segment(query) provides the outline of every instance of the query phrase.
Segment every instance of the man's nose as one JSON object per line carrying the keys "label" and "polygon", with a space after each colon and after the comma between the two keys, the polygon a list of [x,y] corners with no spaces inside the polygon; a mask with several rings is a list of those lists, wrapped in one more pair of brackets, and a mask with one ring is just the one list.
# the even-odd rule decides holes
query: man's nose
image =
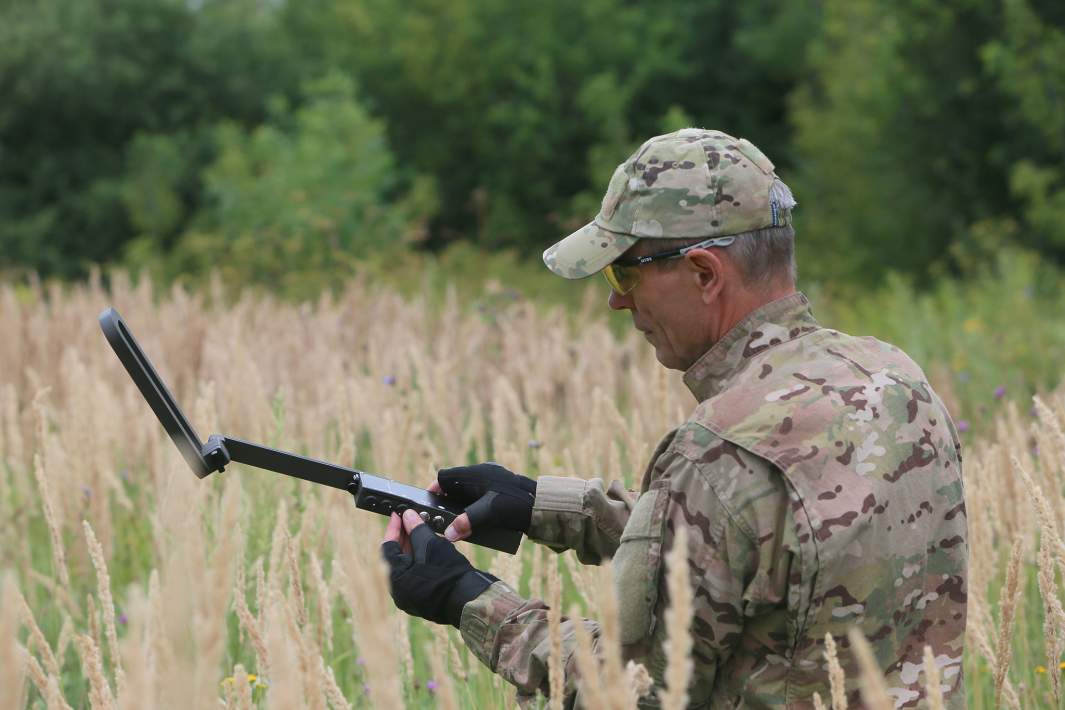
{"label": "man's nose", "polygon": [[627,309],[631,310],[633,307],[631,294],[620,295],[615,291],[611,289],[608,299],[608,306],[613,310],[622,310]]}

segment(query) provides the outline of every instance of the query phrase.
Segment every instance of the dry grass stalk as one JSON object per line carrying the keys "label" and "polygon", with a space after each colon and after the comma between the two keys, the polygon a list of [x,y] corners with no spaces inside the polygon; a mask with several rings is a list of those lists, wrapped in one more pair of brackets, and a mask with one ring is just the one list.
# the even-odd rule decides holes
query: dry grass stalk
{"label": "dry grass stalk", "polygon": [[596,584],[596,606],[600,629],[597,647],[610,708],[621,710],[634,705],[625,673],[621,650],[620,632],[618,616],[618,604],[612,566],[608,561],[595,568]]}
{"label": "dry grass stalk", "polygon": [[137,586],[131,590],[126,606],[128,613],[128,627],[125,636],[120,643],[120,651],[125,673],[125,683],[123,689],[118,693],[117,703],[120,710],[137,710],[156,705],[155,680],[151,660],[151,643],[148,637],[150,610],[150,605],[143,591]]}
{"label": "dry grass stalk", "polygon": [[279,590],[273,590],[269,594],[266,618],[266,645],[271,662],[266,699],[267,707],[273,710],[284,710],[304,706],[303,679],[299,669],[299,660],[298,655],[299,641],[291,635],[286,619],[287,614],[284,600]]}
{"label": "dry grass stalk", "polygon": [[314,584],[316,599],[317,622],[320,646],[327,651],[331,651],[333,647],[332,608],[332,594],[329,586],[325,581],[320,561],[316,552],[313,549],[310,553],[310,564],[312,580]]}
{"label": "dry grass stalk", "polygon": [[124,684],[124,673],[119,652],[117,634],[115,623],[115,611],[111,588],[111,583],[104,552],[88,520],[83,520],[83,528],[91,560],[97,576],[97,588],[103,616],[108,649],[115,676],[116,692],[121,695]]}
{"label": "dry grass stalk", "polygon": [[21,593],[16,589],[14,593],[22,623],[29,632],[28,646],[31,651],[36,650],[41,656],[45,668],[49,674],[56,677],[60,677],[60,667],[51,647],[38,626],[31,610]]}
{"label": "dry grass stalk", "polygon": [[262,557],[258,557],[253,565],[255,573],[256,591],[256,612],[258,621],[261,628],[263,621],[263,616],[265,612],[265,601],[266,587],[264,563]]}
{"label": "dry grass stalk", "polygon": [[[1065,612],[1059,595],[1056,577],[1057,571],[1058,553],[1063,543],[1055,526],[1055,519],[1041,487],[1033,481],[1026,467],[1014,456],[1011,463],[1028,487],[1040,524],[1040,541],[1038,555],[1038,571],[1037,578],[1044,609],[1044,641],[1047,657],[1047,668],[1054,669],[1058,667],[1062,653],[1065,649]],[[1061,702],[1061,682],[1060,673],[1049,673],[1053,697],[1056,704]]]}
{"label": "dry grass stalk", "polygon": [[886,683],[880,666],[876,659],[872,649],[865,637],[858,628],[853,628],[847,633],[851,649],[858,662],[860,672],[859,679],[861,694],[866,706],[875,710],[894,710],[895,704],[888,693]]}
{"label": "dry grass stalk", "polygon": [[431,676],[436,685],[433,691],[436,701],[436,706],[443,710],[458,710],[459,706],[451,676],[446,667],[443,656],[435,651],[434,644],[428,643],[423,647],[430,661],[430,670]]}
{"label": "dry grass stalk", "polygon": [[823,702],[819,693],[815,692],[813,695],[813,702],[815,710],[827,710]]}
{"label": "dry grass stalk", "polygon": [[110,710],[115,707],[114,697],[103,670],[99,649],[90,637],[80,634],[75,637],[75,643],[82,660],[83,670],[90,683],[90,691],[89,698],[91,707],[95,710]]}
{"label": "dry grass stalk", "polygon": [[[394,617],[397,613],[389,592],[388,570],[386,564],[378,555],[378,549],[353,545],[343,545],[338,547],[336,560],[344,572],[347,581],[340,590],[352,613],[353,636],[366,661],[367,678],[371,678],[371,699],[375,707],[383,709],[403,707],[403,694],[400,682],[402,671],[396,645]],[[332,508],[331,513],[332,528],[340,535],[351,534],[351,517]],[[359,580],[357,587],[352,583],[352,579]]]}
{"label": "dry grass stalk", "polygon": [[319,654],[318,659],[318,673],[325,697],[334,710],[351,710],[351,705],[344,696],[336,681],[332,668],[326,665],[323,657]]}
{"label": "dry grass stalk", "polygon": [[846,678],[838,658],[837,647],[831,633],[826,633],[824,656],[827,664],[830,686],[832,706],[833,710],[847,710],[846,687]]}
{"label": "dry grass stalk", "polygon": [[396,632],[396,639],[400,648],[400,664],[403,672],[404,680],[408,682],[412,679],[414,668],[413,651],[410,639],[410,628],[409,621],[410,617],[404,613],[394,613]]}
{"label": "dry grass stalk", "polygon": [[1021,594],[1020,581],[1020,569],[1023,552],[1023,539],[1017,536],[1012,547],[1001,602],[1001,616],[996,651],[996,662],[994,670],[995,706],[1001,705],[1002,690],[1011,660],[1011,656],[1014,621]]}
{"label": "dry grass stalk", "polygon": [[[941,675],[933,651],[927,644],[924,648],[923,664],[925,673],[928,704],[929,710],[945,710],[942,685],[941,684]],[[995,706],[999,705],[999,697],[997,689]]]}
{"label": "dry grass stalk", "polygon": [[41,454],[38,453],[34,455],[33,467],[43,510],[48,527],[50,536],[55,567],[61,586],[68,594],[71,587],[65,551],[63,546],[61,530],[56,515],[51,493],[45,473]]}
{"label": "dry grass stalk", "polygon": [[252,710],[253,706],[252,685],[249,681],[247,671],[242,664],[239,663],[234,666],[233,677],[234,681],[233,686],[233,706],[239,710]]}
{"label": "dry grass stalk", "polygon": [[278,503],[268,562],[267,588],[265,594],[267,598],[272,591],[280,591],[282,584],[282,559],[284,555],[286,544],[289,538],[286,501],[283,499]]}
{"label": "dry grass stalk", "polygon": [[665,651],[667,667],[664,677],[665,687],[658,692],[663,710],[680,710],[688,704],[688,687],[693,671],[691,625],[693,609],[692,592],[689,579],[687,537],[686,527],[677,526],[672,547],[666,559],[667,588],[670,606],[665,613],[666,634]]}
{"label": "dry grass stalk", "polygon": [[65,614],[62,626],[55,647],[55,655],[61,667],[67,651],[75,633],[73,621],[70,616]]}
{"label": "dry grass stalk", "polygon": [[625,670],[627,681],[627,686],[631,694],[631,706],[635,707],[639,699],[649,695],[653,687],[653,681],[646,667],[642,664],[637,663],[633,660],[629,660]]}
{"label": "dry grass stalk", "polygon": [[234,591],[233,606],[238,618],[239,626],[248,636],[256,657],[257,673],[270,677],[269,656],[260,627],[259,621],[251,612],[247,605],[246,597],[245,582],[242,565],[238,564],[238,571]]}
{"label": "dry grass stalk", "polygon": [[574,605],[570,609],[569,617],[574,631],[575,642],[573,654],[579,676],[578,695],[583,706],[591,708],[603,708],[608,707],[608,698],[602,683],[599,661],[595,655],[591,633],[588,629],[585,622],[581,617],[579,608]]}
{"label": "dry grass stalk", "polygon": [[307,622],[306,600],[304,594],[298,558],[299,554],[300,536],[290,537],[286,530],[285,539],[286,558],[289,570],[289,578],[292,591],[293,605],[299,627],[303,628]]}
{"label": "dry grass stalk", "polygon": [[20,645],[17,640],[19,622],[18,618],[19,596],[12,573],[4,572],[0,578],[0,707],[7,708],[20,707],[23,702],[26,671],[26,659],[31,657]]}
{"label": "dry grass stalk", "polygon": [[549,635],[551,647],[548,662],[549,684],[549,710],[562,710],[563,706],[565,685],[562,641],[561,620],[562,591],[557,559],[549,559],[547,566],[547,592]]}
{"label": "dry grass stalk", "polygon": [[87,624],[89,628],[89,634],[98,648],[103,648],[103,638],[101,632],[99,620],[99,614],[94,596],[90,593],[86,593],[86,614]]}
{"label": "dry grass stalk", "polygon": [[25,648],[17,644],[14,634],[11,639],[17,655],[10,660],[10,665],[3,667],[6,673],[5,682],[12,683],[0,688],[0,692],[9,702],[3,706],[12,708],[22,706],[25,700],[24,683],[27,676],[43,697],[47,696],[49,681],[49,677],[44,671],[37,659]]}

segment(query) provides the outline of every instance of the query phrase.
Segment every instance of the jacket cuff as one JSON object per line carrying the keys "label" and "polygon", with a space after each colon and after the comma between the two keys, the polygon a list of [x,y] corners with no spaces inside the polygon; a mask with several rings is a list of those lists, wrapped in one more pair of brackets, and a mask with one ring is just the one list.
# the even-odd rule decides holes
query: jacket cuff
{"label": "jacket cuff", "polygon": [[493,659],[496,640],[500,629],[507,618],[515,611],[525,604],[526,600],[508,586],[503,581],[495,581],[482,593],[463,607],[459,627],[460,632],[467,646],[481,662],[494,671]]}
{"label": "jacket cuff", "polygon": [[570,477],[542,476],[537,479],[537,489],[534,501],[534,512],[567,513],[581,513],[583,509],[584,498],[588,483],[585,479]]}

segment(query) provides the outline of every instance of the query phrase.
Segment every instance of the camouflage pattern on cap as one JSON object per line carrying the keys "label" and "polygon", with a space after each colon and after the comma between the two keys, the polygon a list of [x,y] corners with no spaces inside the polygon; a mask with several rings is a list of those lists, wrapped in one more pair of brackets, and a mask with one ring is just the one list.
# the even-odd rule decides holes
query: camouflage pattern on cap
{"label": "camouflage pattern on cap", "polygon": [[771,193],[776,177],[773,163],[749,141],[714,130],[688,128],[650,139],[614,171],[598,216],[590,223],[544,251],[543,260],[553,272],[570,280],[590,276],[605,267],[641,238],[705,238],[736,234],[785,223],[794,200]]}

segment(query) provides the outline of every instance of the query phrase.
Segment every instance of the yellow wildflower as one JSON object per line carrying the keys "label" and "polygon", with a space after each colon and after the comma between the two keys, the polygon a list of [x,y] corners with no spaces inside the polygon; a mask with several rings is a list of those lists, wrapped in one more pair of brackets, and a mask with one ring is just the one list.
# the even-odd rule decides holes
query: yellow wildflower
{"label": "yellow wildflower", "polygon": [[1035,671],[1040,674],[1045,674],[1047,669],[1043,666],[1039,665],[1035,667]]}
{"label": "yellow wildflower", "polygon": [[249,683],[253,683],[257,680],[257,676],[254,674],[249,674],[247,679]]}

